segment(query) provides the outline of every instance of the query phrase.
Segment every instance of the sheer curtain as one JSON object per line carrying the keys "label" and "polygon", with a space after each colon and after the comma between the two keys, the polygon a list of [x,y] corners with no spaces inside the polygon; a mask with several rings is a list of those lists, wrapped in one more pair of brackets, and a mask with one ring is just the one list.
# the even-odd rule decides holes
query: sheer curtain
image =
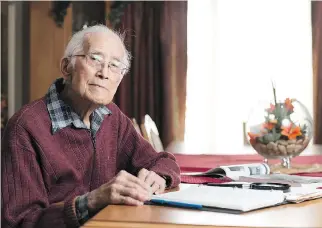
{"label": "sheer curtain", "polygon": [[285,0],[281,1],[231,0],[206,0],[202,1],[188,0],[188,55],[186,117],[185,146],[188,153],[243,153],[245,148],[243,137],[243,122],[247,121],[248,115],[251,109],[258,101],[272,98],[271,80],[275,81],[279,98],[294,97],[304,103],[312,116],[313,104],[311,14],[310,1],[301,1]]}

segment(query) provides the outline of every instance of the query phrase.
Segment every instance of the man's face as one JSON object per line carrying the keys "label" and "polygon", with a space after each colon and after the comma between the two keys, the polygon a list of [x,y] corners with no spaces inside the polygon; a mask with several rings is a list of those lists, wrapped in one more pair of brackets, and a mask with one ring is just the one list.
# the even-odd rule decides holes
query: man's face
{"label": "man's face", "polygon": [[121,70],[126,67],[122,61],[125,55],[125,51],[121,41],[114,34],[98,33],[87,34],[84,44],[83,52],[77,53],[72,57],[76,59],[72,75],[70,79],[68,79],[71,90],[87,102],[89,101],[94,104],[101,105],[105,105],[111,102],[123,77]]}

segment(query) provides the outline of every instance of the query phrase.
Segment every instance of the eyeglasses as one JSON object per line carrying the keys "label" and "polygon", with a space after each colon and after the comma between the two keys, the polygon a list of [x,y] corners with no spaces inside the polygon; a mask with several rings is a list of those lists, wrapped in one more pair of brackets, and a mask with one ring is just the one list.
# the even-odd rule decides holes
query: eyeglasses
{"label": "eyeglasses", "polygon": [[[78,54],[70,56],[71,57],[76,56],[85,57],[87,64],[92,66],[96,68],[95,69],[99,71],[103,69],[106,63],[105,60],[104,56],[100,54],[90,53],[88,54]],[[109,62],[108,61],[107,65],[110,70],[114,73],[122,76],[125,74],[128,69],[125,64],[117,60],[113,60]]]}

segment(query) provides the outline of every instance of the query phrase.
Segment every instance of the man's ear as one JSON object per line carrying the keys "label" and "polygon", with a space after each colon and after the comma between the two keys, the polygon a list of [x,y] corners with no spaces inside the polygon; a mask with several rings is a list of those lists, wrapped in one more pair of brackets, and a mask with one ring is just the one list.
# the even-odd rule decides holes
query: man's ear
{"label": "man's ear", "polygon": [[72,72],[72,67],[70,62],[68,58],[63,58],[60,63],[60,70],[65,80],[69,77],[67,76],[70,76]]}

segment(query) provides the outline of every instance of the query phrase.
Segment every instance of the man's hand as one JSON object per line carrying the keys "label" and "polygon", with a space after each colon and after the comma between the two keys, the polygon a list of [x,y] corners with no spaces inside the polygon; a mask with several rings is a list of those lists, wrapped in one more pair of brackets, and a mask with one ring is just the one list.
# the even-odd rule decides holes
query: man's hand
{"label": "man's hand", "polygon": [[123,170],[122,170],[109,182],[96,189],[88,194],[88,206],[89,210],[94,212],[110,204],[115,204],[138,205],[143,205],[143,202],[149,200],[151,196],[150,186],[143,181],[129,173]]}
{"label": "man's hand", "polygon": [[151,192],[157,194],[163,193],[165,189],[166,185],[166,180],[154,172],[143,168],[143,169],[140,170],[138,174],[138,178],[143,181],[148,185],[151,186]]}

